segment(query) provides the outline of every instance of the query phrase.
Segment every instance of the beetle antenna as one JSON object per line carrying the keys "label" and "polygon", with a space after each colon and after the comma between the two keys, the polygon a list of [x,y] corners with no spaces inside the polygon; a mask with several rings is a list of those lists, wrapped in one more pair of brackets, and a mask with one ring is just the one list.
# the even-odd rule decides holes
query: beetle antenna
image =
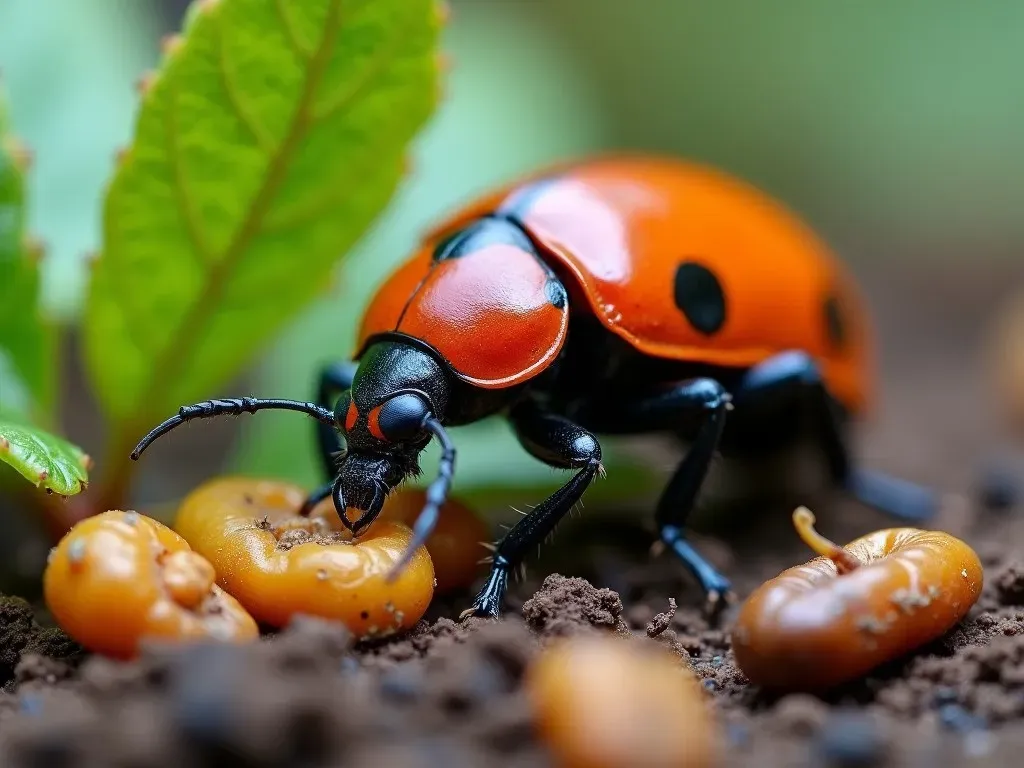
{"label": "beetle antenna", "polygon": [[131,460],[138,460],[142,453],[158,438],[186,422],[198,418],[210,418],[225,415],[235,415],[273,409],[289,410],[304,413],[329,426],[336,427],[333,411],[314,403],[282,399],[247,398],[237,398],[212,400],[181,407],[177,415],[168,419],[153,429],[140,441],[131,454]]}
{"label": "beetle antenna", "polygon": [[400,575],[420,547],[424,545],[436,526],[441,508],[447,500],[449,490],[454,474],[456,450],[442,424],[432,416],[428,416],[422,425],[425,429],[438,439],[442,449],[437,476],[426,490],[426,503],[414,523],[412,540],[399,560],[388,573],[387,581],[392,582]]}

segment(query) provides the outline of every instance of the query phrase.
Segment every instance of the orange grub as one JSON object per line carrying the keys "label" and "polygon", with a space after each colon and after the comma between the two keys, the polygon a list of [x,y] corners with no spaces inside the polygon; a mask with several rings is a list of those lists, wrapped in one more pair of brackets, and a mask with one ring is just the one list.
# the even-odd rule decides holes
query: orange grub
{"label": "orange grub", "polygon": [[187,542],[161,523],[132,511],[110,511],[82,520],[67,533],[52,552],[44,577],[45,600],[56,621],[67,633],[92,651],[120,659],[134,658],[143,639],[250,641],[258,637],[257,624],[236,600],[215,585],[214,567],[202,556],[190,550]]}
{"label": "orange grub", "polygon": [[537,715],[540,731],[555,756],[555,764],[561,768],[705,768],[719,763],[719,733],[702,688],[680,660],[662,648],[614,636],[591,635],[557,641],[540,655],[527,672],[527,690]]}
{"label": "orange grub", "polygon": [[[439,519],[434,531],[427,541],[426,546],[434,566],[437,592],[444,593],[452,590],[469,588],[481,572],[483,559],[490,554],[482,543],[490,540],[491,534],[487,527],[472,510],[457,500],[449,498],[441,509]],[[385,504],[381,514],[382,519],[397,521],[409,526],[413,524],[425,504],[425,491],[416,488],[394,492]]]}
{"label": "orange grub", "polygon": [[321,506],[306,518],[297,513],[306,495],[302,488],[285,482],[239,478],[222,478],[203,484],[184,500],[173,525],[190,545],[214,563],[219,584],[239,600],[257,620],[274,627],[283,627],[298,613],[343,622],[358,638],[383,637],[411,628],[422,617],[434,593],[434,569],[426,548],[422,548],[392,584],[385,577],[413,538],[409,527],[391,520],[378,520],[355,542],[338,520],[332,506]]}
{"label": "orange grub", "polygon": [[942,532],[903,528],[875,531],[841,548],[814,531],[814,516],[803,506],[795,511],[792,519],[802,539],[822,557],[789,569],[757,589],[741,608],[731,636],[736,662],[751,682],[771,689],[817,691],[856,679],[882,663],[901,656],[948,631],[964,617],[982,593],[983,571],[978,555],[961,540]]}

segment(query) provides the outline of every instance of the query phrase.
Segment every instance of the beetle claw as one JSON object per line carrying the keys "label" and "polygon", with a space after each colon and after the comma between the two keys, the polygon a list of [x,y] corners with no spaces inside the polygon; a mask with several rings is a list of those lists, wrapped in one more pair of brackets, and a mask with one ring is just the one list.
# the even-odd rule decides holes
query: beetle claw
{"label": "beetle claw", "polygon": [[459,621],[463,622],[470,618],[486,619],[492,621],[497,621],[499,617],[497,613],[492,613],[485,608],[474,606],[462,611],[459,615]]}

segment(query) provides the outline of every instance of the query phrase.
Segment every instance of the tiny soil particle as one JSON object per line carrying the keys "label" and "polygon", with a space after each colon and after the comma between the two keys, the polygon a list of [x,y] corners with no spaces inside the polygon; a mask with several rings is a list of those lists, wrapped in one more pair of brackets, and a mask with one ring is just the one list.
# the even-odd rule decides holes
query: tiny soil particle
{"label": "tiny soil particle", "polygon": [[285,551],[302,544],[311,543],[326,546],[338,544],[351,544],[341,532],[331,532],[309,531],[298,528],[291,528],[282,532],[278,537],[277,549]]}
{"label": "tiny soil particle", "polygon": [[651,621],[647,623],[646,630],[647,636],[653,638],[663,633],[670,626],[677,611],[677,606],[675,598],[669,598],[669,611],[657,614]]}
{"label": "tiny soil particle", "polygon": [[927,588],[927,594],[923,593],[918,589],[899,589],[892,593],[891,600],[904,614],[912,614],[919,609],[928,607],[934,598],[938,595],[938,591],[933,585]]}
{"label": "tiny soil particle", "polygon": [[1024,606],[1024,566],[1019,562],[1010,562],[997,573],[995,580],[997,595],[1001,604],[1008,606]]}

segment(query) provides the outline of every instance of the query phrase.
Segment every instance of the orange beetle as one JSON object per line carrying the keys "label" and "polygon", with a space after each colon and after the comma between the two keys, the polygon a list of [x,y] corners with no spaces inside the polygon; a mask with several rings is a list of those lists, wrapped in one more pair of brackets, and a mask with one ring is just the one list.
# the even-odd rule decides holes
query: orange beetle
{"label": "orange beetle", "polygon": [[[328,482],[305,502],[306,511],[330,495],[341,518],[358,534],[379,514],[388,493],[418,469],[418,455],[433,437],[442,444],[441,465],[417,522],[410,553],[430,535],[454,473],[455,449],[445,429],[501,413],[509,419],[524,449],[552,467],[576,470],[572,479],[514,526],[496,548],[491,573],[468,613],[493,617],[500,612],[509,573],[550,533],[602,469],[598,434],[675,433],[691,445],[655,512],[661,539],[696,576],[714,606],[731,586],[686,540],[683,528],[715,452],[750,456],[777,449],[797,438],[808,414],[834,480],[864,502],[908,520],[930,517],[936,500],[927,489],[853,467],[846,446],[847,422],[864,410],[871,396],[870,335],[864,307],[854,282],[823,243],[792,214],[758,191],[713,169],[661,157],[608,157],[557,167],[515,183],[461,210],[427,236],[420,249],[383,284],[368,306],[359,333],[356,363],[332,365],[322,373],[317,403],[245,398],[188,405],[140,441],[135,457],[155,438],[189,419],[277,408],[301,411],[315,418]],[[346,506],[365,511],[355,522],[345,519]]]}

